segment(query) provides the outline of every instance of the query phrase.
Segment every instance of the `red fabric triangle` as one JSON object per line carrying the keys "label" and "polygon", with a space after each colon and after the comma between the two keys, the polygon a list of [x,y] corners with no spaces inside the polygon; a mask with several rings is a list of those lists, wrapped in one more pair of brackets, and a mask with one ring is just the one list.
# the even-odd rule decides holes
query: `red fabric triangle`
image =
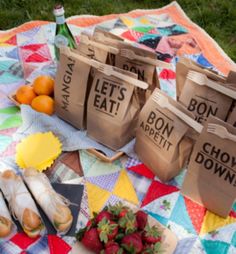
{"label": "red fabric triangle", "polygon": [[234,218],[236,218],[236,211],[234,211],[232,210],[229,215],[230,216]]}
{"label": "red fabric triangle", "polygon": [[6,41],[4,42],[11,45],[17,45],[16,35],[10,38]]}
{"label": "red fabric triangle", "polygon": [[179,191],[180,190],[176,187],[171,185],[167,185],[158,181],[153,181],[150,186],[148,190],[147,194],[143,200],[142,205],[140,206],[144,206],[156,199],[163,196]]}
{"label": "red fabric triangle", "polygon": [[40,237],[41,236],[39,236],[35,238],[31,238],[27,236],[24,232],[20,232],[22,233],[18,233],[11,238],[10,241],[17,245],[18,246],[22,249],[26,249],[32,244],[37,241]]}
{"label": "red fabric triangle", "polygon": [[206,208],[200,205],[185,197],[184,197],[186,208],[189,216],[196,231],[196,232],[200,233],[201,228],[204,218],[206,212]]}
{"label": "red fabric triangle", "polygon": [[45,44],[28,44],[30,45],[21,46],[21,49],[35,51],[39,50],[41,47],[45,46]]}
{"label": "red fabric triangle", "polygon": [[155,176],[153,172],[152,174],[152,170],[151,172],[148,167],[147,167],[143,164],[138,164],[140,165],[133,166],[127,169],[130,170],[141,175],[146,177],[150,179],[154,179]]}
{"label": "red fabric triangle", "polygon": [[34,53],[30,55],[25,61],[26,62],[44,62],[49,61],[49,59],[44,57],[41,55],[37,53]]}
{"label": "red fabric triangle", "polygon": [[139,38],[143,36],[144,33],[136,32],[138,31],[129,30],[121,34],[122,37],[131,41],[137,42]]}
{"label": "red fabric triangle", "polygon": [[160,78],[168,80],[171,79],[175,79],[176,77],[176,75],[174,71],[166,69],[165,69],[163,70],[162,70],[159,76]]}
{"label": "red fabric triangle", "polygon": [[50,253],[51,254],[68,254],[71,249],[71,246],[67,244],[67,243],[57,236],[55,235],[48,235],[48,242]]}

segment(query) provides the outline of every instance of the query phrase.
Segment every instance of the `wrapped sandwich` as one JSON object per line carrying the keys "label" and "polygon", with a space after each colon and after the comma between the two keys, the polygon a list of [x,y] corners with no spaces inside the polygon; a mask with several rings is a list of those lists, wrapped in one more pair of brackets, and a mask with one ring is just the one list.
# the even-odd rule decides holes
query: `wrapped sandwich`
{"label": "wrapped sandwich", "polygon": [[24,179],[26,183],[37,202],[44,211],[47,216],[59,234],[65,234],[69,230],[71,226],[73,221],[73,217],[70,210],[68,206],[69,206],[70,202],[65,198],[59,194],[55,192],[51,185],[49,180],[46,175],[37,171],[33,169],[28,169],[24,171]]}
{"label": "wrapped sandwich", "polygon": [[35,237],[42,233],[43,233],[44,227],[43,223],[38,210],[34,201],[20,176],[18,176],[11,170],[7,170],[0,174],[0,187],[5,197],[9,204],[10,209],[13,215],[20,223],[22,227],[26,234],[30,237]]}
{"label": "wrapped sandwich", "polygon": [[11,234],[13,227],[13,223],[9,212],[3,197],[2,193],[0,191],[0,238],[3,238],[9,236]]}

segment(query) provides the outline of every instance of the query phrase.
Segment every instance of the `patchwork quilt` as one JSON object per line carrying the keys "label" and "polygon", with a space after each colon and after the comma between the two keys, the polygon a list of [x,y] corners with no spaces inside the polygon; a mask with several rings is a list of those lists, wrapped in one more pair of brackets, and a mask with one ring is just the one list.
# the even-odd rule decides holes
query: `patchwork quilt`
{"label": "patchwork quilt", "polygon": [[[112,163],[107,164],[100,161],[85,151],[79,151],[81,170],[75,153],[69,158],[59,161],[52,171],[50,177],[52,181],[63,182],[76,178],[85,188],[77,225],[77,229],[85,225],[90,215],[95,211],[99,211],[108,203],[114,203],[120,200],[125,200],[139,206],[160,222],[172,230],[178,236],[178,243],[175,253],[183,254],[192,253],[196,254],[205,253],[219,254],[226,253],[236,253],[236,202],[228,217],[224,219],[210,212],[203,207],[180,194],[180,190],[186,170],[184,169],[179,175],[169,182],[164,184],[141,162],[131,158],[124,157]],[[191,21],[175,1],[171,4],[158,10],[137,10],[124,14],[114,14],[102,17],[94,16],[76,16],[68,18],[67,21],[73,34],[78,41],[81,31],[86,30],[91,33],[96,26],[101,26],[139,47],[144,47],[156,52],[157,58],[174,64],[172,69],[157,69],[162,89],[175,99],[175,66],[179,56],[186,56],[207,68],[216,70],[226,75],[230,69],[236,70],[236,65],[207,33]],[[7,31],[0,31],[0,168],[15,167],[14,160],[16,142],[13,139],[13,135],[21,124],[20,109],[13,105],[7,96],[16,90],[19,86],[31,81],[40,74],[48,74],[54,77],[56,68],[55,63],[54,45],[55,23],[43,21],[33,21]],[[18,233],[11,239],[0,241],[0,253],[9,254],[27,253],[32,254],[61,253],[68,254],[75,239],[70,237],[63,237],[63,239],[53,235],[49,235],[31,240],[22,233]],[[9,160],[12,164],[8,164],[4,162]]]}

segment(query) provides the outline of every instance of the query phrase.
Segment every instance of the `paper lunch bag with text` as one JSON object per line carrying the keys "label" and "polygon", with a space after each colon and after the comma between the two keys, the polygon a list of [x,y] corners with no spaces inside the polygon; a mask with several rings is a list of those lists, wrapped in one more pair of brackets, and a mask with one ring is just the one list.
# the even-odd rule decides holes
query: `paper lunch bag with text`
{"label": "paper lunch bag with text", "polygon": [[[228,114],[227,122],[231,124],[235,127],[236,127],[236,100],[234,100],[232,107]],[[232,71],[230,71],[227,78],[227,83],[230,85],[231,89],[236,90],[236,72]]]}
{"label": "paper lunch bag with text", "polygon": [[64,120],[68,122],[75,127],[79,129],[84,129],[85,127],[86,102],[88,95],[89,90],[88,79],[89,81],[90,66],[80,61],[78,55],[73,52],[68,48],[60,49],[60,62],[59,62],[56,76],[54,92],[55,102],[55,110],[56,114]]}
{"label": "paper lunch bag with text", "polygon": [[[114,66],[137,74],[139,80],[146,82],[149,86],[147,90],[144,90],[140,88],[136,88],[138,93],[141,106],[143,106],[147,99],[155,88],[160,87],[156,66],[150,63],[137,59],[130,59],[127,57],[122,56],[118,53],[115,57],[115,62]],[[157,58],[155,53],[144,49],[135,47],[131,45],[122,43],[119,43],[119,50],[123,49],[130,50],[136,54],[138,56],[144,57],[145,59],[148,58],[155,60]]]}
{"label": "paper lunch bag with text", "polygon": [[[182,194],[187,196],[199,203],[204,205],[209,210],[223,217],[227,217],[230,211],[236,197],[236,128],[224,122],[217,118],[210,116],[194,147],[193,151],[183,185],[181,190]],[[234,141],[227,138],[221,138],[221,132],[228,133],[234,137]],[[212,133],[213,129],[221,128],[225,128],[226,131],[218,130],[216,134]],[[212,132],[208,132],[208,127],[211,131]]]}
{"label": "paper lunch bag with text", "polygon": [[228,120],[227,118],[227,122],[235,127],[236,127],[236,105],[235,105],[232,111],[229,115]]}
{"label": "paper lunch bag with text", "polygon": [[[225,121],[234,99],[206,85],[201,85],[201,79],[195,80],[194,81],[190,78],[187,78],[184,86],[181,93],[179,100],[191,113],[193,113],[197,122],[204,124],[204,123],[210,115],[215,116]],[[224,88],[225,86],[223,84],[216,81],[208,80],[215,85],[213,86],[218,86]],[[195,74],[199,77],[201,74],[196,72]],[[227,88],[231,91],[230,87]]]}
{"label": "paper lunch bag with text", "polygon": [[[138,99],[134,92],[134,86],[113,76],[107,76],[99,71],[95,70],[93,82],[88,102],[87,117],[87,134],[100,143],[114,150],[117,150],[125,145],[134,137],[138,116],[140,109]],[[135,74],[123,71],[113,67],[117,71],[135,78]]]}
{"label": "paper lunch bag with text", "polygon": [[[117,52],[119,51],[115,48],[112,48],[111,46],[103,44],[99,42],[95,42],[93,38],[94,37],[89,36],[85,34],[81,33],[80,37],[80,41],[75,51],[84,56],[88,57],[88,58],[96,60],[102,63],[106,63],[107,61],[109,52]],[[85,41],[88,40],[88,42]]]}
{"label": "paper lunch bag with text", "polygon": [[193,71],[199,72],[206,75],[207,77],[219,82],[225,82],[226,78],[225,77],[218,74],[217,73],[203,67],[192,60],[184,57],[180,57],[179,60],[176,65],[176,88],[177,98],[179,98],[185,85],[186,78],[188,73],[188,71],[192,70]]}
{"label": "paper lunch bag with text", "polygon": [[158,89],[155,89],[153,93],[144,106],[140,113],[136,135],[135,150],[140,160],[146,165],[163,181],[167,181],[176,176],[184,166],[190,155],[194,141],[189,136],[191,128],[177,116],[166,108],[160,106],[154,99],[155,95],[163,96],[168,99],[171,104],[189,116],[190,116],[189,112],[173,100]]}
{"label": "paper lunch bag with text", "polygon": [[108,41],[109,39],[109,45],[118,49],[119,51],[124,50],[128,50],[139,57],[146,60],[135,59],[130,59],[126,53],[124,57],[121,53],[115,55],[110,53],[109,58],[108,64],[112,65],[121,69],[135,73],[138,75],[138,79],[147,83],[148,83],[149,87],[146,91],[140,88],[136,88],[139,98],[140,104],[142,107],[146,100],[146,99],[155,88],[159,86],[159,82],[156,67],[152,62],[152,60],[156,60],[157,57],[155,53],[148,50],[142,48],[138,48],[134,46],[129,43],[116,39],[112,38],[106,31],[102,33],[100,30],[95,31],[95,35],[101,33],[105,36],[104,38],[109,36]]}

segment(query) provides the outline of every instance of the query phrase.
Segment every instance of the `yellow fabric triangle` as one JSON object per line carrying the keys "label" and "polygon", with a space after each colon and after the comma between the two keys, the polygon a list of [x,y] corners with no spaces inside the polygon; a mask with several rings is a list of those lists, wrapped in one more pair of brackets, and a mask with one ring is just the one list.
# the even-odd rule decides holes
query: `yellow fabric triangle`
{"label": "yellow fabric triangle", "polygon": [[231,217],[229,216],[226,218],[225,219],[215,214],[208,211],[207,211],[201,228],[200,235],[203,235],[210,232],[215,230],[219,228],[235,222],[236,222],[236,218]]}
{"label": "yellow fabric triangle", "polygon": [[88,204],[91,217],[93,214],[93,212],[100,212],[104,205],[111,195],[111,193],[99,187],[88,182],[86,182],[86,186],[88,197]]}
{"label": "yellow fabric triangle", "polygon": [[140,23],[147,25],[151,25],[150,24],[149,20],[144,17],[140,18]]}
{"label": "yellow fabric triangle", "polygon": [[1,43],[0,41],[0,46],[3,47],[10,47],[15,46],[10,44],[5,43]]}
{"label": "yellow fabric triangle", "polygon": [[131,181],[130,180],[125,170],[124,169],[120,171],[120,174],[118,179],[113,190],[113,194],[128,201],[132,203],[137,204],[139,203],[137,196]]}
{"label": "yellow fabric triangle", "polygon": [[6,43],[5,42],[9,40],[11,37],[12,36],[6,36],[1,38],[0,37],[0,42],[1,46],[13,46],[13,45]]}
{"label": "yellow fabric triangle", "polygon": [[129,18],[123,17],[121,17],[121,19],[123,22],[127,27],[131,27],[134,26],[134,22]]}

